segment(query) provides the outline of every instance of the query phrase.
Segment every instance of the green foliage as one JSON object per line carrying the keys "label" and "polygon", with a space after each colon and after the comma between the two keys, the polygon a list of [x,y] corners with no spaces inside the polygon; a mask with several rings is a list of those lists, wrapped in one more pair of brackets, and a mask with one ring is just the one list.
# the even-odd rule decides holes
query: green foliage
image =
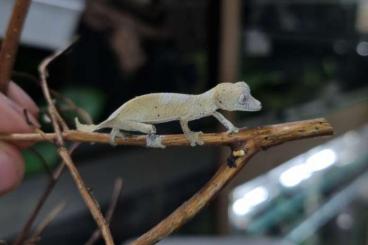
{"label": "green foliage", "polygon": [[26,176],[41,172],[45,172],[45,168],[42,163],[42,161],[45,161],[50,168],[54,167],[56,165],[57,161],[57,155],[56,148],[51,144],[47,142],[40,142],[33,146],[33,150],[34,149],[41,154],[44,160],[40,159],[40,157],[29,149],[26,149],[22,151],[22,155],[25,160],[26,164]]}
{"label": "green foliage", "polygon": [[[104,94],[98,90],[93,88],[71,87],[73,88],[67,88],[61,91],[62,94],[66,97],[70,98],[78,107],[82,108],[93,118],[95,118],[99,116],[102,112],[105,104],[106,98]],[[68,112],[72,112],[75,117],[76,115],[75,111],[71,110]]]}

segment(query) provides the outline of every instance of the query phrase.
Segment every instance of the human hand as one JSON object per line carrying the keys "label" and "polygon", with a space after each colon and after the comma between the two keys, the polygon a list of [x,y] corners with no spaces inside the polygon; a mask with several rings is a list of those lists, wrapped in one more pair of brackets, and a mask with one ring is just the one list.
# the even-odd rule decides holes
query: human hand
{"label": "human hand", "polygon": [[[18,85],[10,81],[7,96],[0,92],[0,133],[28,133],[33,132],[35,127],[40,127],[36,119],[39,110],[37,106],[34,102]],[[16,143],[12,144],[7,142],[0,141],[0,196],[14,189],[22,180],[24,173],[24,161],[21,155],[20,150],[30,145],[32,143]],[[29,112],[30,113],[25,113],[25,109]]]}

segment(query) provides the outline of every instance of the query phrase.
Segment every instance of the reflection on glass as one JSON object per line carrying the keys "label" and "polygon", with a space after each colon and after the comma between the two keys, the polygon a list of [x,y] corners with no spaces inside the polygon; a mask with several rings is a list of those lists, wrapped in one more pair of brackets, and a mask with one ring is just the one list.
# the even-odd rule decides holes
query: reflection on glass
{"label": "reflection on glass", "polygon": [[[367,150],[368,140],[368,125],[358,130],[348,132],[324,144],[314,148],[286,162],[266,173],[254,179],[235,188],[230,196],[229,215],[230,222],[236,230],[252,234],[272,234],[276,230],[282,233],[293,241],[303,241],[312,234],[327,220],[334,216],[340,207],[351,201],[350,199],[357,195],[353,193],[359,193],[357,186],[365,186],[368,167],[368,154]],[[319,205],[311,214],[307,204],[311,193],[318,195]],[[364,178],[364,179],[346,190],[341,187],[349,184],[351,180]]]}
{"label": "reflection on glass", "polygon": [[293,187],[299,184],[303,181],[307,179],[311,176],[311,173],[306,165],[307,164],[301,164],[299,165],[293,166],[288,169],[281,174],[280,177],[280,183],[285,187]]}
{"label": "reflection on glass", "polygon": [[306,161],[306,162],[298,165],[292,166],[281,173],[280,178],[280,182],[283,186],[288,188],[296,186],[306,179],[310,178],[313,173],[319,171],[323,170],[331,166],[336,162],[337,158],[336,153],[331,149],[324,149],[310,156]]}
{"label": "reflection on glass", "polygon": [[326,149],[324,150],[323,150],[314,154],[307,159],[306,163],[308,167],[309,170],[313,172],[319,171],[325,169],[329,167],[335,163],[337,159],[336,153],[331,149]]}
{"label": "reflection on glass", "polygon": [[250,211],[253,208],[263,202],[267,200],[269,194],[266,188],[262,186],[260,186],[255,188],[244,194],[245,195],[234,202],[232,207],[233,211],[236,215],[244,215]]}

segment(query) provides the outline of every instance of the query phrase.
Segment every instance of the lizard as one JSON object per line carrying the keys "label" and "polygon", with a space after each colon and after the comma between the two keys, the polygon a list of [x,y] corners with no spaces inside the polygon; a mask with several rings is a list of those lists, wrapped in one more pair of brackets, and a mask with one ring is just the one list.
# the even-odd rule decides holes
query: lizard
{"label": "lizard", "polygon": [[129,100],[112,113],[107,119],[97,125],[93,124],[81,124],[77,117],[75,120],[77,130],[89,132],[105,128],[112,128],[111,133],[110,144],[116,145],[115,138],[118,136],[125,137],[126,135],[119,130],[140,132],[146,134],[146,147],[153,147],[166,148],[161,142],[161,138],[156,135],[156,129],[154,124],[157,124],[172,121],[179,121],[184,134],[192,146],[204,144],[200,137],[202,131],[196,132],[191,131],[188,125],[189,121],[196,120],[204,117],[213,116],[223,125],[227,128],[227,133],[235,133],[240,130],[236,127],[218,111],[219,109],[229,111],[259,111],[262,107],[261,102],[254,98],[247,83],[242,81],[234,83],[221,83],[204,93],[195,95],[175,93],[152,93],[139,96]]}

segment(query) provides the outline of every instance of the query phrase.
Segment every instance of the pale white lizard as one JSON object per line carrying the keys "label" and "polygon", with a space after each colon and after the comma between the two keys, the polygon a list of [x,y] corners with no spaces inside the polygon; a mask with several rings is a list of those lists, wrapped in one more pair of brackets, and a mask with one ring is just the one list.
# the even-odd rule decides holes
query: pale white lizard
{"label": "pale white lizard", "polygon": [[257,111],[262,108],[261,103],[251,95],[249,86],[243,81],[235,83],[221,83],[204,93],[197,95],[193,95],[174,93],[152,93],[136,97],[123,104],[104,121],[97,125],[92,124],[88,125],[81,124],[76,117],[75,119],[77,129],[81,131],[90,132],[104,128],[112,128],[111,135],[111,143],[115,145],[115,140],[116,136],[125,136],[119,131],[136,131],[147,134],[146,141],[147,146],[152,147],[165,147],[161,142],[160,137],[156,136],[156,128],[151,124],[157,124],[176,120],[180,121],[181,127],[186,137],[192,146],[204,144],[200,137],[201,132],[194,132],[189,129],[188,122],[194,120],[204,117],[213,116],[221,122],[227,129],[227,133],[231,133],[240,131],[233,124],[217,111],[219,109],[230,111]]}

